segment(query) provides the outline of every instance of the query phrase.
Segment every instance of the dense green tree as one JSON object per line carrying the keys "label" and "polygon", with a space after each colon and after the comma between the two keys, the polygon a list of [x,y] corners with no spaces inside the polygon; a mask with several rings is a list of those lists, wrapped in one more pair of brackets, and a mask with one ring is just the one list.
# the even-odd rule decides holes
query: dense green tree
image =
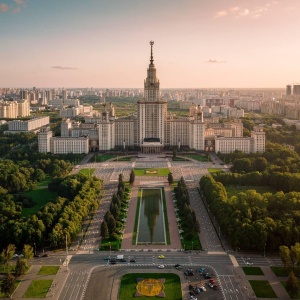
{"label": "dense green tree", "polygon": [[34,250],[32,246],[27,244],[25,244],[23,248],[23,254],[25,259],[29,259],[33,258],[34,254]]}
{"label": "dense green tree", "polygon": [[108,238],[109,236],[109,232],[107,224],[104,220],[101,225],[101,236],[104,238]]}
{"label": "dense green tree", "polygon": [[290,249],[286,246],[280,246],[279,249],[279,254],[283,264],[285,268],[290,268],[292,266],[292,262],[290,253]]}
{"label": "dense green tree", "polygon": [[295,275],[294,276],[294,272],[291,272],[289,275],[286,285],[286,289],[290,296],[293,298],[297,296],[299,289],[298,281]]}
{"label": "dense green tree", "polygon": [[7,295],[11,298],[15,288],[14,287],[14,280],[15,280],[14,276],[9,273],[8,273],[2,281],[1,286],[1,292]]}
{"label": "dense green tree", "polygon": [[16,276],[20,276],[25,274],[28,267],[27,264],[27,260],[25,259],[21,259],[23,258],[18,257],[15,268],[15,272]]}
{"label": "dense green tree", "polygon": [[131,186],[134,182],[135,180],[135,173],[133,169],[130,174],[129,184],[130,182]]}
{"label": "dense green tree", "polygon": [[108,218],[107,223],[108,230],[110,235],[111,235],[116,232],[116,222],[114,217],[112,216],[114,215],[110,215]]}
{"label": "dense green tree", "polygon": [[168,181],[170,185],[173,184],[174,181],[173,176],[171,172],[169,172],[168,175]]}

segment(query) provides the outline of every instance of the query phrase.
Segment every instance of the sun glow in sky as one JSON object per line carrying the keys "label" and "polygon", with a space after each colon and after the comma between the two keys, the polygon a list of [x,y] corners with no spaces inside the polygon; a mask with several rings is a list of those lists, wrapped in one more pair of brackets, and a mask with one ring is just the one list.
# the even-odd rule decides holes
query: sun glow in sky
{"label": "sun glow in sky", "polygon": [[0,87],[90,87],[127,88],[142,87],[150,57],[150,40],[154,40],[154,61],[162,88],[202,88],[221,87],[244,88],[265,88],[280,87],[300,81],[299,52],[300,4],[299,0],[170,0],[0,0]]}

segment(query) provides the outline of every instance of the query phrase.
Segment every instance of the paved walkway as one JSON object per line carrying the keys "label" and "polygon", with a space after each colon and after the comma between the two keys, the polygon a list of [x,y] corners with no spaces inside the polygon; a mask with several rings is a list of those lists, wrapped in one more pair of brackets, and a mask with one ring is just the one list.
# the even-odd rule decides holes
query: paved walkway
{"label": "paved walkway", "polygon": [[[60,294],[67,279],[69,274],[67,266],[65,261],[60,267],[56,275],[39,275],[38,273],[42,265],[32,265],[27,274],[22,277],[20,282],[13,295],[13,299],[18,300],[24,300],[23,296],[34,279],[35,280],[53,280],[51,287],[46,297],[46,298],[51,299],[58,299]],[[25,298],[28,300],[46,299],[44,298]],[[72,256],[68,256],[68,260],[70,260]]]}
{"label": "paved walkway", "polygon": [[[249,299],[262,299],[260,298],[256,298],[251,286],[249,282],[249,280],[264,280],[268,281],[271,286],[278,297],[274,299],[287,300],[291,299],[285,289],[280,282],[288,280],[287,279],[287,277],[277,277],[273,272],[270,267],[266,266],[263,266],[259,268],[261,268],[264,274],[265,275],[245,275],[243,270],[242,267],[234,267],[233,271],[234,271],[235,274],[240,287],[247,291],[247,295]],[[262,298],[265,300],[270,300],[275,298]]]}

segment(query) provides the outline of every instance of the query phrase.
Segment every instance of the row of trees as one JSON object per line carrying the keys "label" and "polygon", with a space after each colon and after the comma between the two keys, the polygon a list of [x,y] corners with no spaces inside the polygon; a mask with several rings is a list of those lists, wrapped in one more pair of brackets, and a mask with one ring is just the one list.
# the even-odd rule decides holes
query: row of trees
{"label": "row of trees", "polygon": [[265,172],[261,173],[259,172],[255,172],[243,174],[233,173],[222,173],[214,173],[213,176],[216,181],[220,182],[226,186],[229,185],[255,186],[270,186],[274,188],[279,191],[288,192],[294,192],[292,191],[300,192],[300,187],[299,183],[300,179],[300,173],[298,174],[285,173],[273,172],[269,173]]}
{"label": "row of trees", "polygon": [[105,239],[109,239],[115,241],[119,239],[119,232],[123,226],[122,219],[124,219],[126,215],[125,208],[127,204],[129,190],[125,186],[123,179],[123,175],[119,174],[117,194],[113,194],[111,203],[110,208],[106,213],[104,217],[104,221],[102,222],[100,230],[101,232],[101,236]]}
{"label": "row of trees", "polygon": [[15,266],[11,268],[10,264],[15,254],[16,248],[14,244],[9,244],[2,252],[0,255],[0,264],[6,266],[7,274],[3,279],[0,288],[1,292],[10,297],[13,293],[16,285],[14,285],[16,277],[18,277],[25,274],[29,267],[28,266],[27,260],[32,258],[34,255],[33,248],[29,245],[24,245],[23,252],[23,257],[18,256]]}
{"label": "row of trees", "polygon": [[293,245],[300,239],[300,193],[296,192],[285,193],[279,192],[275,194],[267,193],[261,195],[254,190],[249,190],[241,193],[228,199],[226,190],[222,183],[217,181],[212,176],[203,176],[200,181],[200,189],[204,196],[212,211],[215,215],[223,231],[229,239],[233,247],[239,247],[246,250],[262,250],[266,248],[275,251],[282,245]]}
{"label": "row of trees", "polygon": [[82,174],[77,174],[68,177],[55,179],[49,186],[50,190],[58,192],[58,196],[56,201],[47,203],[37,214],[24,218],[21,217],[22,207],[13,201],[13,196],[4,191],[0,189],[0,235],[2,238],[0,241],[0,249],[6,247],[8,241],[15,244],[19,249],[25,244],[32,244],[36,243],[37,246],[44,246],[48,245],[54,248],[65,246],[66,235],[69,242],[80,232],[83,219],[87,217],[89,213],[97,208],[99,203],[99,194],[102,188],[102,184],[101,180],[95,177],[90,178]]}
{"label": "row of trees", "polygon": [[174,188],[175,195],[177,200],[177,206],[179,210],[179,213],[180,217],[183,221],[183,227],[184,232],[188,233],[191,235],[197,235],[200,231],[200,224],[196,216],[196,214],[194,210],[190,207],[190,201],[188,191],[188,189],[184,180],[182,176],[181,178],[178,182],[177,187]]}

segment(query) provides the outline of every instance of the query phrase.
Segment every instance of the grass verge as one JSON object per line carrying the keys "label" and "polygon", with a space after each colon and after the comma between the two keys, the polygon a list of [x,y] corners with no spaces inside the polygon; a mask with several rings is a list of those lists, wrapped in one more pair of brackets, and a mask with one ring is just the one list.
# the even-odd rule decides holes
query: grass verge
{"label": "grass verge", "polygon": [[110,154],[102,154],[104,155],[99,155],[95,156],[95,161],[98,162],[103,162],[111,159],[117,157],[116,155]]}
{"label": "grass verge", "polygon": [[140,190],[139,188],[138,193],[137,207],[136,210],[135,219],[133,235],[132,240],[132,245],[136,245],[137,234],[139,214],[140,207],[140,203],[142,192],[141,188]]}
{"label": "grass verge", "polygon": [[39,271],[38,274],[39,275],[56,275],[59,269],[59,266],[42,266]]}
{"label": "grass verge", "polygon": [[45,298],[50,288],[53,281],[54,280],[33,280],[25,293],[23,297],[24,298]]}
{"label": "grass verge", "polygon": [[208,156],[206,155],[192,154],[188,154],[190,155],[185,155],[189,158],[191,158],[198,161],[203,162],[208,162],[209,160]]}
{"label": "grass verge", "polygon": [[166,168],[135,168],[134,171],[136,176],[168,176],[169,172],[170,174],[170,169]]}
{"label": "grass verge", "polygon": [[94,168],[88,169],[84,169],[86,168],[82,169],[78,172],[81,174],[83,174],[89,177],[92,176],[95,170]]}
{"label": "grass verge", "polygon": [[119,300],[135,300],[137,299],[142,300],[157,299],[157,297],[138,297],[138,298],[134,296],[136,291],[136,279],[139,278],[147,279],[148,278],[156,279],[163,278],[165,279],[164,286],[165,297],[162,299],[167,300],[181,300],[182,296],[181,285],[179,276],[175,274],[163,273],[130,273],[132,274],[127,274],[122,277],[120,291]]}
{"label": "grass verge", "polygon": [[167,245],[170,245],[171,244],[170,240],[169,223],[168,218],[168,214],[166,202],[165,193],[164,188],[162,188],[163,205],[164,211],[164,219],[166,234],[166,239]]}
{"label": "grass verge", "polygon": [[249,282],[257,298],[277,298],[277,296],[271,286],[268,281],[264,280],[249,280]]}
{"label": "grass verge", "polygon": [[244,267],[242,268],[246,276],[247,275],[264,275],[264,274],[260,267]]}
{"label": "grass verge", "polygon": [[208,170],[210,174],[217,173],[224,173],[224,171],[220,168],[208,168]]}

